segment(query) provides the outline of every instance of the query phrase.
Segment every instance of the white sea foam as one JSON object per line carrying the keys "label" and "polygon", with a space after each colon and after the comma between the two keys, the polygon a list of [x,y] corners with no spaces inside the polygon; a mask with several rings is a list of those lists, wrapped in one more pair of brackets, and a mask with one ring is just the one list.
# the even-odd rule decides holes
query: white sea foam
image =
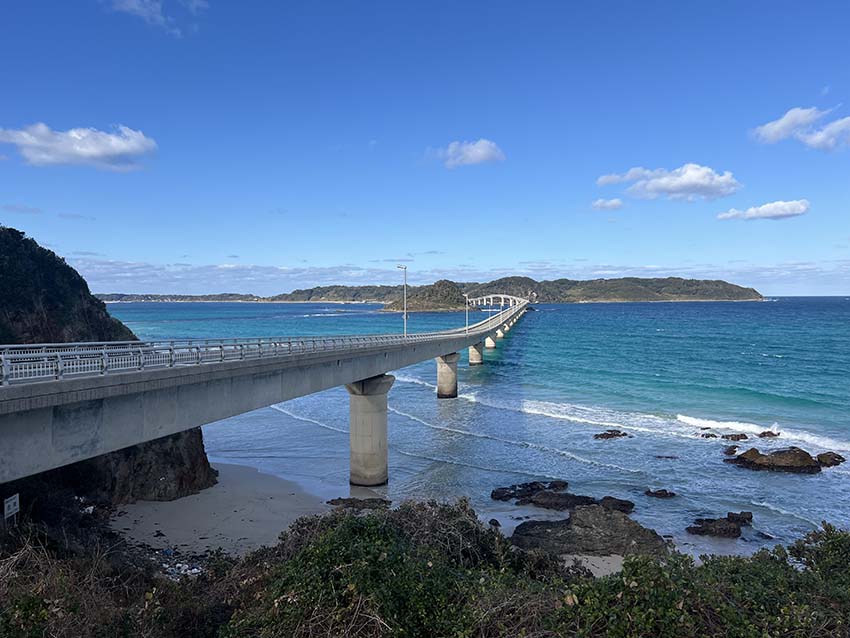
{"label": "white sea foam", "polygon": [[[543,416],[564,421],[604,428],[614,428],[655,435],[704,441],[697,427],[748,433],[756,435],[766,430],[781,431],[781,437],[775,440],[809,445],[822,450],[833,450],[850,451],[850,442],[823,436],[802,430],[785,428],[776,423],[769,426],[739,421],[724,421],[701,418],[678,414],[675,419],[642,413],[622,412],[605,408],[584,406],[576,404],[531,400],[522,400],[515,402],[489,399],[477,393],[461,392],[459,398],[496,409]],[[436,390],[435,385],[414,377],[399,375],[398,380],[423,386]]]}
{"label": "white sea foam", "polygon": [[850,450],[850,442],[817,435],[809,432],[781,427],[776,422],[769,428],[752,423],[733,421],[719,421],[693,417],[677,414],[677,420],[690,426],[726,430],[734,430],[738,432],[757,434],[768,429],[780,433],[779,441],[794,442],[802,442],[825,450],[830,449]]}
{"label": "white sea foam", "polygon": [[436,390],[437,386],[421,379],[404,375],[399,374],[395,375],[396,380],[403,383],[407,383],[419,385],[430,388]]}
{"label": "white sea foam", "polygon": [[755,506],[763,507],[778,514],[795,518],[799,520],[810,524],[815,527],[819,527],[819,523],[794,512],[786,510],[778,506],[765,501],[759,501],[751,500],[750,503]]}
{"label": "white sea foam", "polygon": [[415,416],[390,407],[389,411],[419,423],[429,428],[477,438],[490,440],[508,445],[525,448],[530,448],[559,455],[577,462],[634,474],[643,474],[642,470],[637,470],[586,458],[567,451],[526,441],[511,440],[483,433],[474,432],[433,424]]}
{"label": "white sea foam", "polygon": [[323,428],[348,435],[348,431],[340,428],[335,427],[311,418],[295,414],[287,409],[283,408],[278,405],[272,405],[271,408],[286,415],[298,420],[311,423]]}

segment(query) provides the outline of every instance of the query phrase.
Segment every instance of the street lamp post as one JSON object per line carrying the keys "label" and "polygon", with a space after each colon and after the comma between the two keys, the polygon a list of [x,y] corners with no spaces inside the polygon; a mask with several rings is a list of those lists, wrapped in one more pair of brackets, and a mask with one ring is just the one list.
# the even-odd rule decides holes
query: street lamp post
{"label": "street lamp post", "polygon": [[404,274],[403,297],[403,312],[404,336],[407,336],[407,265],[398,265],[397,268],[402,270]]}
{"label": "street lamp post", "polygon": [[467,293],[463,293],[464,299],[465,297],[466,325],[466,334],[468,334],[469,326],[469,296]]}

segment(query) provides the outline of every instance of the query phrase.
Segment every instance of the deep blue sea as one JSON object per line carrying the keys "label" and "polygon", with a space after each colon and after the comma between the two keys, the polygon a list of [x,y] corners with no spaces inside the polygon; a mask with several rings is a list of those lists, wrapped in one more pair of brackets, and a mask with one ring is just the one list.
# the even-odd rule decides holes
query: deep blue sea
{"label": "deep blue sea", "polygon": [[[526,315],[479,367],[467,368],[464,352],[459,369],[460,399],[437,401],[435,393],[436,364],[429,361],[399,371],[390,396],[390,484],[375,491],[392,499],[467,496],[485,519],[497,514],[509,526],[518,516],[553,517],[561,514],[505,506],[488,499],[492,487],[539,478],[566,478],[573,493],[627,498],[636,502],[635,519],[673,538],[684,552],[749,553],[761,546],[794,540],[823,520],[850,526],[850,463],[812,476],[754,472],[723,463],[722,449],[731,442],[700,437],[704,432],[749,434],[749,443],[765,451],[793,444],[814,453],[832,449],[850,458],[850,298],[777,298],[766,302],[539,305]],[[214,461],[241,463],[299,482],[307,489],[328,497],[348,494],[348,394],[339,387],[204,427],[208,453]],[[400,332],[401,317],[368,304],[124,303],[107,306],[142,339],[237,337]],[[711,540],[683,532],[695,517],[717,516],[733,510],[753,510],[755,525],[740,540]],[[411,314],[410,331],[463,326],[462,313]],[[632,438],[596,441],[592,435],[610,427],[626,430]],[[646,488],[668,488],[680,496],[667,500],[644,497]],[[777,439],[752,439],[765,428],[782,432]]]}

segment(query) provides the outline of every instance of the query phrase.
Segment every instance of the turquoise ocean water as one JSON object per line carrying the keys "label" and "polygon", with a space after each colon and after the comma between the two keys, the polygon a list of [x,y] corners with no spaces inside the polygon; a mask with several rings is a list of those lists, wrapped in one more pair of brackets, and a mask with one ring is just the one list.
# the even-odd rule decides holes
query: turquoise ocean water
{"label": "turquoise ocean water", "polygon": [[[392,499],[467,496],[482,516],[499,515],[509,526],[514,516],[561,516],[494,503],[488,498],[492,487],[537,478],[566,478],[573,493],[627,498],[636,502],[635,518],[669,536],[685,551],[750,552],[763,545],[793,540],[823,520],[850,526],[850,463],[811,476],[753,472],[723,463],[722,449],[731,442],[700,437],[704,432],[749,434],[751,444],[765,450],[794,444],[814,453],[832,449],[850,458],[850,298],[779,298],[763,303],[659,303],[543,305],[528,313],[479,367],[467,368],[465,352],[459,367],[460,399],[437,401],[435,394],[436,365],[431,360],[399,371],[390,396],[390,485],[376,491]],[[295,481],[324,496],[348,495],[348,395],[338,388],[205,426],[206,445],[212,460],[250,465]],[[373,333],[401,331],[401,317],[366,304],[110,303],[109,310],[144,339]],[[683,532],[692,519],[745,509],[755,512],[755,528],[736,541],[703,539]],[[463,325],[463,313],[410,315],[411,332]],[[632,438],[598,441],[592,435],[610,427],[626,430]],[[649,487],[671,489],[680,495],[670,500],[649,499],[642,494]],[[755,434],[768,428],[782,432],[778,439],[757,439]]]}

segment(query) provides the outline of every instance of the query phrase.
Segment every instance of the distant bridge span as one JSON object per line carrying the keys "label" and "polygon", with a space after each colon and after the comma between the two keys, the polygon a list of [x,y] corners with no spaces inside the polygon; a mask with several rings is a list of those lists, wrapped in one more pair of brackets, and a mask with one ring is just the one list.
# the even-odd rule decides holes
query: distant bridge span
{"label": "distant bridge span", "polygon": [[456,329],[428,333],[243,339],[9,345],[0,347],[0,483],[45,471],[329,388],[345,385],[350,395],[350,481],[357,485],[379,485],[387,482],[387,394],[395,378],[387,373],[433,357],[437,363],[437,398],[456,398],[458,351],[468,347],[470,366],[483,363],[483,348],[496,348],[496,340],[503,337],[527,310],[528,300],[508,295],[494,294],[467,300],[474,307],[498,305],[499,311],[479,322]]}

